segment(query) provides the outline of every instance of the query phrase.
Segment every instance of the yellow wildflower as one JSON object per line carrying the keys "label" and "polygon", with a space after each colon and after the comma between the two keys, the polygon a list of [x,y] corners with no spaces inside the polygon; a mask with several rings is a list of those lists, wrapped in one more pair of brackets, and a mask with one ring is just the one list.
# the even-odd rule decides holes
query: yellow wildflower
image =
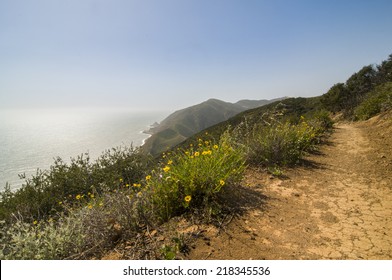
{"label": "yellow wildflower", "polygon": [[219,182],[219,183],[221,186],[225,185],[225,181],[221,179]]}
{"label": "yellow wildflower", "polygon": [[188,196],[184,196],[186,197],[184,198],[185,202],[189,203],[191,201],[192,197],[190,195],[186,195]]}
{"label": "yellow wildflower", "polygon": [[91,193],[90,198],[94,198],[94,194],[92,194]]}
{"label": "yellow wildflower", "polygon": [[206,151],[204,151],[203,150],[202,155],[211,155],[212,153],[212,151],[210,150]]}
{"label": "yellow wildflower", "polygon": [[88,206],[88,209],[92,209],[93,207],[90,203]]}
{"label": "yellow wildflower", "polygon": [[165,166],[163,169],[164,172],[168,172],[170,169],[170,167],[169,166]]}
{"label": "yellow wildflower", "polygon": [[205,145],[209,145],[209,141],[205,141],[205,143],[204,141]]}
{"label": "yellow wildflower", "polygon": [[199,152],[195,152],[194,155],[196,157],[197,157],[201,154]]}
{"label": "yellow wildflower", "polygon": [[121,182],[123,182],[123,179],[121,178],[118,180]]}
{"label": "yellow wildflower", "polygon": [[78,200],[81,199],[82,196],[79,194],[77,195],[76,196],[75,198]]}
{"label": "yellow wildflower", "polygon": [[127,184],[126,183],[126,187],[129,187],[131,185]]}
{"label": "yellow wildflower", "polygon": [[147,181],[151,179],[151,175],[147,175],[146,178]]}
{"label": "yellow wildflower", "polygon": [[33,222],[34,225],[37,225],[38,223],[37,219],[36,221],[35,219]]}
{"label": "yellow wildflower", "polygon": [[167,164],[170,165],[173,163],[172,159],[171,161],[170,159]]}
{"label": "yellow wildflower", "polygon": [[218,145],[214,145],[213,147],[214,149],[218,149],[219,148]]}

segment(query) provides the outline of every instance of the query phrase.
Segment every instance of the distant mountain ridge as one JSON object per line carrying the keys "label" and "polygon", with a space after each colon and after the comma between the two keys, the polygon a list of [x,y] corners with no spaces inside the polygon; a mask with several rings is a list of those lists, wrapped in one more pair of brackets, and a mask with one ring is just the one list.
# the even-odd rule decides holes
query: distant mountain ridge
{"label": "distant mountain ridge", "polygon": [[189,137],[209,127],[221,122],[225,121],[234,116],[244,111],[262,106],[285,98],[279,98],[281,99],[267,100],[241,100],[235,103],[231,103],[216,99],[211,99],[196,105],[176,111],[163,120],[160,124],[154,124],[146,133],[153,135],[147,139],[143,147],[144,150],[154,155],[158,154],[163,151],[173,147],[185,140]]}

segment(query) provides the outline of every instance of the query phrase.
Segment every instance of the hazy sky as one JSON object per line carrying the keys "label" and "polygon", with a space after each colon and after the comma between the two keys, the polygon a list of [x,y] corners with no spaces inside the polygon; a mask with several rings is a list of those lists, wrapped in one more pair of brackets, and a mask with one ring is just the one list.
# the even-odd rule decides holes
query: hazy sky
{"label": "hazy sky", "polygon": [[285,96],[314,96],[323,94],[335,83],[344,81],[364,65],[380,63],[392,53],[392,1],[366,0],[284,1],[268,0],[87,0],[0,0],[0,108],[13,107],[77,107],[96,106],[177,109],[198,103],[212,97],[232,102],[241,99],[268,99]]}

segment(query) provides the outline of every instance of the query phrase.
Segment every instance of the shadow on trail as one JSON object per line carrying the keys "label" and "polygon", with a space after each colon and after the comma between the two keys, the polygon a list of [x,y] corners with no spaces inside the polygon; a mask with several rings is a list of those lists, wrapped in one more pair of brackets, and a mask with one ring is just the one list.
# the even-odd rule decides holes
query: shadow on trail
{"label": "shadow on trail", "polygon": [[323,170],[327,168],[322,164],[320,164],[320,163],[310,159],[304,159],[300,162],[300,166],[306,169],[312,169]]}
{"label": "shadow on trail", "polygon": [[250,210],[257,209],[264,210],[269,198],[256,189],[251,188],[238,185],[236,186],[231,186],[227,188],[225,192],[221,195],[220,199],[220,203],[225,206],[226,209],[235,214],[242,215],[246,212]]}

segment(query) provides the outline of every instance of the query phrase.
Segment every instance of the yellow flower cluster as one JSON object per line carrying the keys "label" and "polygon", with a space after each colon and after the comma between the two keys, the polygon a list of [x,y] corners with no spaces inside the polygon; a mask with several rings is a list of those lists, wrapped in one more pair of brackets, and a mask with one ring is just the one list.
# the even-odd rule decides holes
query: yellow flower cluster
{"label": "yellow flower cluster", "polygon": [[[91,197],[89,198],[94,199],[95,197],[95,195],[89,192],[87,195],[83,194],[77,194],[75,197],[76,200],[80,200],[84,198],[86,197],[84,196]],[[60,200],[58,204],[61,205],[62,203]]]}
{"label": "yellow flower cluster", "polygon": [[169,166],[165,166],[163,169],[164,172],[168,172],[170,169],[170,167]]}

